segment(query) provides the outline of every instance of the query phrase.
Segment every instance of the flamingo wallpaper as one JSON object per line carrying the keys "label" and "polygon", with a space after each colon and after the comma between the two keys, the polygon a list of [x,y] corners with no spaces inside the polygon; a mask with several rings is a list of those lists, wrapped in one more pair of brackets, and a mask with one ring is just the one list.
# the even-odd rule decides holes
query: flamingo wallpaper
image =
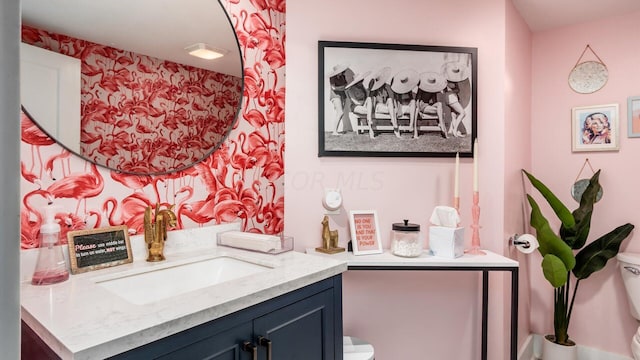
{"label": "flamingo wallpaper", "polygon": [[223,4],[231,19],[239,40],[244,60],[244,91],[238,120],[228,138],[217,151],[193,167],[166,175],[130,175],[104,169],[70,153],[46,136],[26,116],[22,115],[21,158],[21,245],[24,249],[38,246],[37,236],[42,222],[41,207],[52,202],[57,208],[56,218],[62,226],[62,239],[66,242],[66,233],[72,230],[127,224],[131,234],[142,232],[144,210],[147,206],[156,204],[175,205],[179,228],[187,228],[219,223],[241,221],[244,231],[274,234],[282,232],[284,221],[284,199],[283,192],[284,166],[283,159],[284,145],[285,1],[269,0],[222,0]]}
{"label": "flamingo wallpaper", "polygon": [[207,156],[226,134],[235,117],[243,80],[237,77],[197,68],[134,53],[60,34],[56,34],[26,26],[22,26],[22,42],[81,59],[81,96],[80,155],[98,163],[125,172],[158,174],[183,169]]}

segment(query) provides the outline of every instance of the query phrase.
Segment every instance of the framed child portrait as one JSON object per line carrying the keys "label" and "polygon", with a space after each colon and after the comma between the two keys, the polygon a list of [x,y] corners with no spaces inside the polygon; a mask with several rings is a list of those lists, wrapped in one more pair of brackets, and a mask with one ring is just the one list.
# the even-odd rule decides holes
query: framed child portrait
{"label": "framed child portrait", "polygon": [[572,151],[577,152],[600,151],[615,151],[619,150],[619,109],[618,104],[595,105],[594,106],[574,107],[572,110]]}

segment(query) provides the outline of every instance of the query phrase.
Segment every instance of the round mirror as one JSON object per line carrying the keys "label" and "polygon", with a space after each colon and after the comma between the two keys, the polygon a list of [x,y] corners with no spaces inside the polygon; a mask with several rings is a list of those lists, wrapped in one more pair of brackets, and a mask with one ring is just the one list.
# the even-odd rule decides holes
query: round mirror
{"label": "round mirror", "polygon": [[21,97],[23,112],[47,134],[68,150],[98,165],[125,173],[159,175],[186,169],[210,155],[224,140],[235,123],[242,96],[242,62],[237,37],[226,12],[218,0],[140,0],[124,3],[111,0],[51,0],[44,2],[36,0],[22,0]]}

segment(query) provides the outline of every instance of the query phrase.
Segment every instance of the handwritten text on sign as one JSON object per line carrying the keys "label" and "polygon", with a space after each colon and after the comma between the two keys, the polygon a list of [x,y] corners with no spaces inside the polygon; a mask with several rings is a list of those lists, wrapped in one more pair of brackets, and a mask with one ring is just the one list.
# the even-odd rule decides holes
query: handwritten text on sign
{"label": "handwritten text on sign", "polygon": [[109,241],[105,243],[89,244],[86,245],[82,244],[77,244],[74,246],[76,253],[75,255],[77,259],[84,256],[88,256],[102,254],[118,251],[126,250],[125,239],[121,239],[119,240],[115,240]]}
{"label": "handwritten text on sign", "polygon": [[377,243],[376,228],[375,219],[373,214],[359,214],[354,216],[354,220],[355,230],[357,245],[359,250],[370,250],[377,249],[378,245]]}

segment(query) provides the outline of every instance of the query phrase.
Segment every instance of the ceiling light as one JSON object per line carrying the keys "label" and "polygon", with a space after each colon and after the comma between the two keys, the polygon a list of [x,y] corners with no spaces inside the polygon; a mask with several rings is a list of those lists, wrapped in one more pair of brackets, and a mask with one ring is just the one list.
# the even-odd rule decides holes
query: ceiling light
{"label": "ceiling light", "polygon": [[185,47],[185,49],[190,55],[209,60],[219,58],[225,55],[229,51],[222,49],[216,48],[204,43],[197,43],[192,45]]}

